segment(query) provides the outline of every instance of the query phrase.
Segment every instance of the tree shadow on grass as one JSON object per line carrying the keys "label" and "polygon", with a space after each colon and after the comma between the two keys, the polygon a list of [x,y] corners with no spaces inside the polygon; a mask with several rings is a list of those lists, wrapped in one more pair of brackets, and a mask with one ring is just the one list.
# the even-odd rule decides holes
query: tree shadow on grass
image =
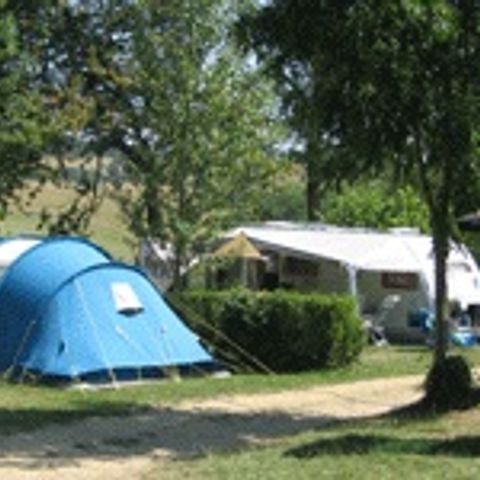
{"label": "tree shadow on grass", "polygon": [[[410,454],[434,456],[469,457],[480,457],[480,435],[462,436],[446,439],[426,437],[399,437],[390,435],[378,434],[344,433],[346,434],[335,435],[288,450],[283,454],[287,457],[293,457],[299,459],[309,459],[329,455],[368,455],[373,453],[398,455],[399,454]],[[446,412],[433,410],[423,399],[418,402],[401,408],[378,418],[391,419],[404,423],[421,420],[428,420],[437,418]],[[460,410],[466,410],[480,405],[480,389],[475,389]],[[355,422],[351,422],[352,428],[355,429]]]}
{"label": "tree shadow on grass", "polygon": [[[168,408],[147,408],[131,412],[130,404],[106,404],[100,407],[97,403],[95,409],[78,412],[33,410],[28,412],[0,410],[0,422],[7,418],[24,417],[22,421],[26,428],[31,425],[42,426],[49,423],[46,427],[22,432],[7,436],[0,436],[0,477],[3,468],[13,468],[21,470],[40,470],[49,468],[78,467],[83,459],[113,461],[146,454],[151,458],[164,457],[178,459],[195,458],[214,452],[234,451],[251,447],[273,439],[291,436],[338,421],[336,417],[291,415],[278,412],[244,413],[228,413],[218,410],[199,410]],[[114,409],[108,419],[110,405]],[[99,417],[99,408],[104,410]]]}
{"label": "tree shadow on grass", "polygon": [[137,404],[122,402],[113,402],[105,401],[86,404],[89,402],[80,400],[76,402],[71,402],[73,408],[67,409],[41,409],[29,408],[17,409],[13,408],[5,409],[0,408],[0,423],[2,436],[6,436],[24,432],[30,432],[54,424],[68,425],[70,423],[95,416],[96,417],[109,417],[121,415],[126,415],[145,410],[145,407],[141,407]]}
{"label": "tree shadow on grass", "polygon": [[429,404],[425,396],[417,402],[404,406],[389,413],[388,416],[406,420],[412,419],[434,417],[455,410],[466,410],[477,407],[480,403],[480,388],[473,388],[468,396],[460,400],[459,404],[455,407],[436,408]]}
{"label": "tree shadow on grass", "polygon": [[423,437],[407,438],[399,438],[387,435],[363,434],[347,434],[324,439],[286,451],[285,456],[301,459],[309,459],[326,455],[368,455],[373,453],[390,454],[411,454],[432,456],[437,455],[459,457],[478,457],[480,453],[480,436],[466,436],[443,440]]}

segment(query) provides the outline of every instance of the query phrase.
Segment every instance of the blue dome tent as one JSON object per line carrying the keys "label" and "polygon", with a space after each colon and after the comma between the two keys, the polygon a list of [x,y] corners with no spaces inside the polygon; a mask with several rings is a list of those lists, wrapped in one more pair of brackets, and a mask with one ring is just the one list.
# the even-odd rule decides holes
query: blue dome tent
{"label": "blue dome tent", "polygon": [[211,364],[213,360],[200,344],[197,338],[167,305],[158,290],[142,272],[133,267],[113,262],[108,254],[90,242],[74,238],[57,238],[44,240],[19,257],[6,271],[0,282],[0,370],[15,376],[28,372],[45,378],[66,379],[114,379],[144,375],[140,372],[160,372],[167,367],[190,367],[195,364]]}

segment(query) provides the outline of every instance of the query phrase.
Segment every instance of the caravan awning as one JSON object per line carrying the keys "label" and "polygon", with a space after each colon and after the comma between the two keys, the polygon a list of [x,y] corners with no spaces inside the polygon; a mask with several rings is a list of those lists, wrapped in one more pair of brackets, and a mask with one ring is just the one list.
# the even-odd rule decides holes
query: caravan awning
{"label": "caravan awning", "polygon": [[[351,291],[355,290],[355,272],[366,271],[392,273],[417,273],[432,299],[435,294],[434,259],[432,238],[409,229],[381,232],[373,230],[337,227],[319,224],[304,224],[285,222],[268,222],[263,224],[241,227],[234,230],[227,236],[231,239],[241,232],[263,253],[270,251],[287,256],[289,255],[312,260],[325,259],[340,263],[348,271],[351,282]],[[457,300],[463,305],[480,305],[480,273],[475,261],[465,246],[452,243],[447,262],[448,268],[448,295],[450,300]]]}
{"label": "caravan awning", "polygon": [[[243,227],[231,233],[234,237],[241,231],[256,245],[264,248],[307,257],[315,258],[330,259],[359,270],[405,272],[422,272],[422,263],[415,250],[407,240],[407,235],[376,232],[328,227],[302,228],[275,227],[266,225],[259,227]],[[423,242],[422,249],[431,250],[431,242],[429,237],[417,235],[414,240]]]}

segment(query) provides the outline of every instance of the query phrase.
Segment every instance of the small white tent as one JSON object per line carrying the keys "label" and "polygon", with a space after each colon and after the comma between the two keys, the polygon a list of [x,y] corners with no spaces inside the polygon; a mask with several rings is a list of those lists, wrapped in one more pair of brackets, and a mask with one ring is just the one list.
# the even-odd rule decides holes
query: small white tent
{"label": "small white tent", "polygon": [[[411,323],[412,315],[420,309],[434,310],[434,261],[431,237],[409,229],[398,229],[387,232],[363,229],[343,228],[314,223],[300,224],[285,222],[268,222],[263,224],[240,227],[229,233],[227,238],[243,233],[267,260],[267,270],[274,273],[280,286],[319,291],[326,293],[351,293],[357,298],[361,314],[374,321],[383,323],[388,337],[394,339],[413,340],[420,339],[425,333]],[[449,299],[457,302],[465,309],[480,306],[480,272],[471,254],[464,245],[452,245],[448,260],[448,271]]]}
{"label": "small white tent", "polygon": [[14,237],[12,238],[0,239],[0,278],[2,277],[5,270],[19,257],[24,253],[39,243],[40,239],[25,237]]}

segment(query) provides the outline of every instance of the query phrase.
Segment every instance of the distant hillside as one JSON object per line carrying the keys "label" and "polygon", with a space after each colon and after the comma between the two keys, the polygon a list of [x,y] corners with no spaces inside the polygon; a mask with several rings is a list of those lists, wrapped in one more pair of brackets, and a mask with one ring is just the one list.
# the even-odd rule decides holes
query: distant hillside
{"label": "distant hillside", "polygon": [[[111,253],[115,258],[129,262],[133,261],[135,250],[135,238],[127,229],[118,206],[112,199],[107,198],[93,218],[90,228],[89,237]],[[5,221],[0,222],[0,236],[27,234],[45,234],[45,231],[39,230],[38,226],[42,209],[46,208],[52,211],[57,211],[68,203],[74,195],[71,189],[46,185],[29,206],[22,211],[13,205]]]}

